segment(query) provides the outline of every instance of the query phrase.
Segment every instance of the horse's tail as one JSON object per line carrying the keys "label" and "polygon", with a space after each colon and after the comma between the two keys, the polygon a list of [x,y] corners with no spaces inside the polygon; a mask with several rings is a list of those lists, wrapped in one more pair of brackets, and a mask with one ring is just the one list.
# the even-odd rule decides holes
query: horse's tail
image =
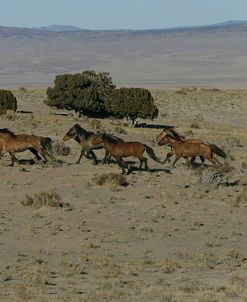
{"label": "horse's tail", "polygon": [[41,147],[45,150],[48,155],[52,157],[53,156],[52,143],[52,139],[48,137],[42,137],[41,135],[40,139]]}
{"label": "horse's tail", "polygon": [[209,144],[210,147],[212,152],[225,159],[227,155],[226,154],[223,150],[214,144]]}
{"label": "horse's tail", "polygon": [[154,150],[150,147],[146,145],[145,146],[145,150],[150,158],[157,162],[162,163],[163,163],[155,154]]}

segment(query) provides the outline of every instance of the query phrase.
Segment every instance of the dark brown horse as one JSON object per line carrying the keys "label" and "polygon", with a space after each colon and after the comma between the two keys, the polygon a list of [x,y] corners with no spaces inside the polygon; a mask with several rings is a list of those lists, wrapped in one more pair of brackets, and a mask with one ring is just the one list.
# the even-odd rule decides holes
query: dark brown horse
{"label": "dark brown horse", "polygon": [[41,160],[40,154],[44,158],[45,163],[46,161],[47,163],[48,157],[52,158],[52,144],[51,146],[52,141],[49,137],[35,136],[37,135],[20,134],[16,135],[11,131],[5,128],[6,129],[0,129],[0,157],[2,157],[5,153],[9,153],[11,157],[11,167],[15,164],[13,163],[18,161],[14,154],[17,152],[22,152],[28,150],[34,154],[37,160]]}
{"label": "dark brown horse", "polygon": [[[68,139],[73,139],[80,144],[81,148],[81,152],[79,157],[76,163],[79,164],[83,156],[90,159],[93,158],[93,164],[97,164],[98,160],[93,150],[98,149],[102,149],[103,147],[103,142],[101,136],[101,134],[97,134],[93,132],[87,131],[81,127],[77,124],[75,124],[65,135],[63,139],[65,141],[70,140]],[[109,152],[106,150],[105,156],[103,160],[103,164],[109,160]],[[114,136],[112,137],[117,141],[123,141],[122,139]]]}
{"label": "dark brown horse", "polygon": [[[102,136],[103,143],[106,150],[110,152],[110,153],[116,160],[119,166],[122,170],[122,174],[125,174],[125,171],[126,165],[123,160],[123,158],[127,157],[132,156],[136,158],[140,161],[140,164],[139,169],[141,170],[144,163],[144,170],[148,170],[147,160],[148,159],[142,155],[146,151],[149,157],[153,159],[153,160],[157,162],[162,163],[158,157],[155,154],[153,149],[145,144],[136,141],[128,142],[118,142],[114,141],[111,137],[104,134]],[[127,175],[129,172],[128,167],[127,169]]]}
{"label": "dark brown horse", "polygon": [[[171,150],[167,155],[164,164],[171,156],[175,155],[175,159],[172,166],[175,166],[175,163],[181,158],[185,158],[190,165],[188,158],[190,158],[198,156],[202,157],[208,160],[214,164],[221,164],[217,159],[213,157],[213,153],[215,153],[214,151],[209,144],[201,143],[193,143],[182,140],[178,138],[176,139],[169,134],[167,134],[161,138],[158,142],[159,145],[167,145],[171,146]],[[224,158],[226,157],[224,151],[220,149],[222,151],[216,154]]]}

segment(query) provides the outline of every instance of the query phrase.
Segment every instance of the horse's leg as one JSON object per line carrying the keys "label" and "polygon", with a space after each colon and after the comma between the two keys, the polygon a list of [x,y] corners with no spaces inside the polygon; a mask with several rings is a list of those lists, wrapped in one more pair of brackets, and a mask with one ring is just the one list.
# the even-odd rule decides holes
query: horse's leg
{"label": "horse's leg", "polygon": [[15,157],[15,153],[13,152],[9,152],[9,153],[11,157],[11,162],[10,166],[14,166],[14,162],[18,162],[17,158]]}
{"label": "horse's leg", "polygon": [[41,158],[36,150],[37,149],[35,149],[31,147],[27,149],[32,153],[33,153],[37,160],[41,160],[43,158]]}
{"label": "horse's leg", "polygon": [[190,168],[192,164],[190,160],[189,162],[189,160],[186,156],[185,160],[186,158],[186,162],[189,169]]}
{"label": "horse's leg", "polygon": [[190,161],[191,164],[193,164],[196,158],[196,156],[193,156]]}
{"label": "horse's leg", "polygon": [[109,163],[111,155],[109,151],[107,150],[105,150],[105,155],[102,161],[103,164]]}
{"label": "horse's leg", "polygon": [[199,156],[202,164],[203,163],[205,162],[205,158],[201,155]]}
{"label": "horse's leg", "polygon": [[91,156],[89,151],[86,151],[84,154],[84,155],[86,158],[91,160],[92,158],[92,156]]}
{"label": "horse's leg", "polygon": [[144,164],[144,170],[147,171],[148,170],[147,159],[148,158],[143,157],[139,159],[140,163],[139,170],[143,169],[142,168],[143,162]]}
{"label": "horse's leg", "polygon": [[[117,163],[122,170],[122,173],[120,174],[126,174],[125,171],[125,166],[123,161],[122,158],[116,159],[117,161]],[[127,175],[129,172],[128,170]]]}
{"label": "horse's leg", "polygon": [[94,150],[90,150],[89,154],[90,152],[90,154],[93,158],[93,164],[96,165],[98,164],[98,160],[94,152],[92,151]]}
{"label": "horse's leg", "polygon": [[48,161],[47,155],[45,150],[44,152],[43,148],[42,150],[41,148],[40,153],[44,159],[44,162],[47,163]]}
{"label": "horse's leg", "polygon": [[172,157],[174,153],[172,152],[168,152],[165,159],[163,163],[164,164],[168,161],[169,162],[171,157]]}
{"label": "horse's leg", "polygon": [[147,162],[147,158],[144,158],[144,169],[145,171],[149,170]]}
{"label": "horse's leg", "polygon": [[205,159],[201,154],[200,157],[201,163],[204,168],[205,165]]}
{"label": "horse's leg", "polygon": [[82,149],[80,155],[78,159],[75,163],[78,164],[80,163],[82,157],[85,156],[85,151],[86,150]]}
{"label": "horse's leg", "polygon": [[177,155],[172,165],[172,167],[175,167],[176,162],[178,161],[180,157],[177,157]]}
{"label": "horse's leg", "polygon": [[139,159],[140,164],[139,165],[139,170],[142,170],[142,166],[144,161],[143,159]]}
{"label": "horse's leg", "polygon": [[111,159],[111,155],[112,156],[110,152],[109,153],[107,157],[106,162],[106,163],[110,163]]}

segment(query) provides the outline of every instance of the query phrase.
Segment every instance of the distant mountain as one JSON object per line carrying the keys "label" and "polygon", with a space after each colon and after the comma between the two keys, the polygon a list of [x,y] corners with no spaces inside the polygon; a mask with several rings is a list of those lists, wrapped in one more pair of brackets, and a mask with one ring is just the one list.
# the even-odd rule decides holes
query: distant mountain
{"label": "distant mountain", "polygon": [[230,21],[226,21],[221,23],[214,24],[220,26],[224,25],[223,26],[225,25],[227,26],[231,25],[229,26],[233,25],[237,25],[246,24],[247,22],[247,21],[243,20],[228,20]]}
{"label": "distant mountain", "polygon": [[69,26],[65,25],[59,25],[53,24],[55,25],[45,26],[40,27],[37,29],[43,30],[55,32],[70,32],[79,31],[83,29],[77,27],[68,25]]}
{"label": "distant mountain", "polygon": [[114,83],[118,86],[147,87],[181,87],[189,85],[203,85],[221,87],[247,87],[247,21],[229,21],[221,23],[204,26],[195,26],[164,29],[132,30],[88,30],[65,26],[55,25],[39,28],[24,28],[0,26],[0,87],[46,87],[52,84],[56,74],[80,72],[86,70],[93,70],[110,72]]}
{"label": "distant mountain", "polygon": [[75,36],[78,39],[78,35],[82,37],[95,37],[122,36],[145,36],[166,34],[181,33],[194,33],[218,31],[225,31],[229,32],[234,31],[246,31],[247,27],[247,21],[238,21],[228,21],[221,23],[209,25],[192,26],[180,27],[169,28],[153,29],[131,30],[127,29],[101,30],[91,30],[78,28],[78,27],[62,25],[55,25],[45,26],[37,28],[35,27],[31,28],[13,27],[0,26],[0,36],[5,37],[16,36],[20,35],[21,36],[55,36],[60,35],[64,36],[68,35],[71,37]]}

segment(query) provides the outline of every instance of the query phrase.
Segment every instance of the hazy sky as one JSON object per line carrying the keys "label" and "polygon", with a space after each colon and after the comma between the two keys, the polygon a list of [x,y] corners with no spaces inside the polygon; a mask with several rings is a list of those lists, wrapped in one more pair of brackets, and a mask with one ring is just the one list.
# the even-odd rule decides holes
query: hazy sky
{"label": "hazy sky", "polygon": [[19,26],[23,27],[44,26],[53,24],[72,25],[88,29],[117,29],[121,28],[132,29],[165,28],[169,27],[210,24],[231,20],[247,20],[247,0],[0,0],[0,25],[9,26]]}

